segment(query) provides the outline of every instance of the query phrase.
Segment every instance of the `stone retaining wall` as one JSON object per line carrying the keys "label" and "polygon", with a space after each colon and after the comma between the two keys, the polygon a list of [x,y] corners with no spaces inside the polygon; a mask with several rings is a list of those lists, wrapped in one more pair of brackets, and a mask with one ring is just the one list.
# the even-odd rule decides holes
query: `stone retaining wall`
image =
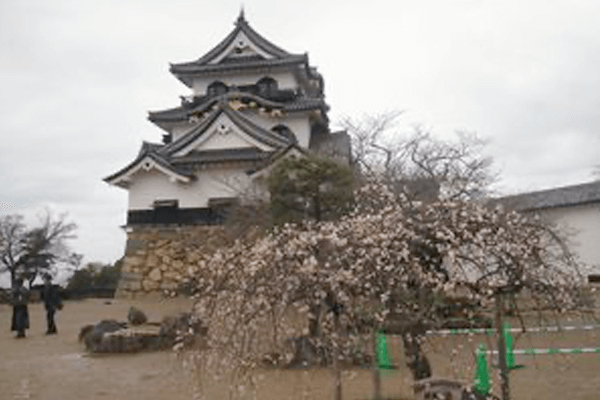
{"label": "stone retaining wall", "polygon": [[125,252],[125,259],[115,297],[120,298],[132,299],[150,295],[159,296],[177,290],[189,275],[193,273],[216,248],[227,244],[228,240],[222,227],[218,226],[160,227],[146,227],[130,228],[127,234],[127,242]]}

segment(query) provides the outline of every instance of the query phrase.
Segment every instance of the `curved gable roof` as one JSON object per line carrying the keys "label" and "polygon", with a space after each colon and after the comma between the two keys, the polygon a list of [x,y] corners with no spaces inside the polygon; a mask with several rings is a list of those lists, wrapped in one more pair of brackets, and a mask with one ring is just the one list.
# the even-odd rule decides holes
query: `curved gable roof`
{"label": "curved gable roof", "polygon": [[214,122],[221,114],[225,114],[232,122],[237,127],[243,132],[254,139],[262,143],[272,147],[279,148],[291,144],[287,139],[263,128],[257,125],[236,111],[232,110],[229,106],[220,100],[216,109],[215,109],[198,125],[178,139],[161,149],[162,153],[168,156],[171,156],[189,146],[207,132]]}
{"label": "curved gable roof", "polygon": [[[293,54],[286,51],[269,41],[253,29],[246,20],[242,11],[235,23],[235,27],[223,40],[207,53],[193,62],[174,63],[170,65],[170,71],[182,81],[185,85],[190,86],[191,82],[183,76],[196,73],[210,72],[233,69],[244,67],[253,68],[267,66],[274,66],[301,63],[307,63],[308,59],[306,54]],[[222,55],[238,36],[241,32],[259,49],[270,56],[272,58],[267,59],[260,57],[242,57],[234,62],[230,62],[231,60],[224,59],[214,62],[217,59]]]}
{"label": "curved gable roof", "polygon": [[275,58],[285,58],[293,54],[282,49],[269,41],[253,29],[245,19],[243,10],[241,11],[235,23],[235,28],[229,35],[210,51],[195,61],[195,64],[206,64],[213,60],[217,57],[230,45],[240,32],[242,32],[259,48]]}
{"label": "curved gable roof", "polygon": [[186,183],[192,180],[193,176],[180,167],[176,167],[160,154],[160,150],[164,147],[158,144],[144,142],[137,157],[129,164],[120,170],[109,176],[103,179],[107,183],[124,188],[128,188],[128,177],[134,174],[141,169],[145,168],[144,165],[146,161],[151,161],[151,168],[155,167],[172,178]]}

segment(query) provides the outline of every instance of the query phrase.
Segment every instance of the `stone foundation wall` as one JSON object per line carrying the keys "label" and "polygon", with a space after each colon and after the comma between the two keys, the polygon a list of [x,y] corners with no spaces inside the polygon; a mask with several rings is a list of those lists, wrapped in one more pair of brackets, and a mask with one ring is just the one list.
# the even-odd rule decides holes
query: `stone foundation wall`
{"label": "stone foundation wall", "polygon": [[145,227],[131,228],[127,235],[127,242],[125,252],[125,259],[122,269],[121,277],[115,296],[117,298],[133,299],[148,296],[161,296],[177,290],[190,274],[194,273],[202,261],[218,247],[228,244],[228,240],[222,227],[218,226],[160,227]]}

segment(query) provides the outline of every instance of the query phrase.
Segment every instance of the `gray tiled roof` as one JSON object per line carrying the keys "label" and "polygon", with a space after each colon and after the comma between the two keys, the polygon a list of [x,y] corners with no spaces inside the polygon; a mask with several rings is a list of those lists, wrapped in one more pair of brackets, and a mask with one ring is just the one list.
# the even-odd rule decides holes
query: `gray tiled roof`
{"label": "gray tiled roof", "polygon": [[589,183],[538,191],[494,199],[490,203],[494,205],[501,204],[508,208],[525,211],[580,205],[592,203],[600,203],[600,181],[597,181]]}
{"label": "gray tiled roof", "polygon": [[152,122],[156,123],[165,122],[182,122],[187,120],[192,114],[205,111],[209,109],[217,103],[221,101],[242,97],[251,99],[260,105],[265,107],[282,110],[288,112],[297,112],[321,109],[327,111],[328,107],[323,98],[299,98],[291,102],[281,103],[264,99],[251,93],[239,92],[228,92],[226,94],[208,99],[204,102],[192,108],[188,109],[182,106],[164,110],[149,112],[148,119]]}
{"label": "gray tiled roof", "polygon": [[160,143],[153,143],[145,141],[143,141],[142,145],[139,152],[138,153],[138,157],[143,156],[145,153],[150,152],[157,153],[163,146],[164,148],[164,144]]}
{"label": "gray tiled roof", "polygon": [[133,161],[123,168],[104,179],[108,183],[121,175],[125,174],[135,167],[147,157],[149,157],[163,167],[179,175],[190,178],[194,178],[189,167],[184,165],[180,166],[173,165],[168,159],[161,155],[159,151],[163,146],[154,143],[144,142],[137,156]]}
{"label": "gray tiled roof", "polygon": [[[183,157],[171,157],[172,150],[171,145],[167,145],[147,142],[144,141],[137,156],[133,161],[123,168],[107,177],[103,180],[109,183],[134,168],[147,157],[149,157],[163,167],[177,174],[190,178],[194,178],[192,171],[193,165],[209,163],[233,161],[264,161],[269,159],[273,154],[273,152],[265,152],[255,148],[194,151]],[[289,144],[282,142],[279,147]]]}
{"label": "gray tiled roof", "polygon": [[240,149],[229,149],[219,150],[197,151],[191,151],[188,155],[171,160],[175,164],[192,164],[231,161],[259,161],[267,159],[271,156],[272,152],[265,152],[255,148],[244,148]]}
{"label": "gray tiled roof", "polygon": [[230,120],[239,128],[247,134],[257,140],[263,143],[277,148],[286,146],[290,143],[288,139],[281,136],[276,133],[269,131],[255,124],[251,121],[241,115],[241,113],[230,109],[228,105],[219,102],[218,108],[214,110],[196,127],[191,130],[180,138],[162,148],[161,152],[170,156],[184,148],[203,135],[206,131],[217,118],[220,114],[225,113]]}
{"label": "gray tiled roof", "polygon": [[184,108],[180,106],[172,108],[158,111],[152,111],[148,112],[148,119],[152,122],[175,122],[187,120],[189,117],[189,111]]}
{"label": "gray tiled roof", "polygon": [[[189,62],[171,64],[170,71],[180,79],[185,85],[190,85],[189,79],[185,79],[185,75],[207,73],[218,71],[221,72],[230,70],[251,68],[272,67],[297,63],[308,63],[308,59],[306,54],[292,54],[282,49],[269,41],[254,30],[250,26],[241,13],[236,22],[235,27],[223,40],[207,53],[195,61]],[[242,57],[239,61],[233,60],[222,61],[216,64],[210,63],[229,46],[240,32],[243,32],[249,40],[262,50],[271,56],[271,59]]]}
{"label": "gray tiled roof", "polygon": [[[238,61],[230,60],[226,62],[215,64],[199,64],[195,62],[180,64],[173,64],[169,67],[171,72],[180,78],[191,75],[196,75],[206,73],[225,72],[264,68],[269,68],[308,63],[308,57],[305,53],[301,55],[290,55],[285,58],[265,59],[258,59],[246,60],[242,58]],[[188,84],[187,80],[183,80],[184,84]]]}

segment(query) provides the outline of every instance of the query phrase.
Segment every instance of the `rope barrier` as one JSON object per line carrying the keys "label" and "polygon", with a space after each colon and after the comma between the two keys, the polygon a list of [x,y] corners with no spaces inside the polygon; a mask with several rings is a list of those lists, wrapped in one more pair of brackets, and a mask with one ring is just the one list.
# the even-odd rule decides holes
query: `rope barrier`
{"label": "rope barrier", "polygon": [[[600,329],[600,325],[585,325],[583,326],[559,326],[537,327],[527,328],[524,330],[521,328],[512,328],[508,331],[512,333],[521,333],[544,332],[578,331],[579,330],[585,331],[590,330]],[[446,336],[453,335],[476,334],[480,334],[495,335],[495,329],[491,328],[483,328],[481,329],[458,329],[436,330],[430,330],[426,331],[426,336]]]}
{"label": "rope barrier", "polygon": [[[540,355],[563,354],[573,354],[592,353],[596,353],[600,354],[600,348],[540,348],[536,349],[516,349],[512,350],[513,354],[517,355]],[[488,354],[498,354],[498,350],[489,350],[485,352]]]}

